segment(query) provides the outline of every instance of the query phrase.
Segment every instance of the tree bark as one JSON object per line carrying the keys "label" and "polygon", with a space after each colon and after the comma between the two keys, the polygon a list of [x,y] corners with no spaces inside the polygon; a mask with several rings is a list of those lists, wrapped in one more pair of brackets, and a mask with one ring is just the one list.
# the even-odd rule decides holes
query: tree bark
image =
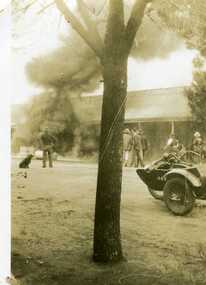
{"label": "tree bark", "polygon": [[126,49],[125,52],[129,55],[131,49],[137,32],[142,22],[147,4],[153,2],[153,0],[136,0],[132,9],[131,14],[125,29],[125,36],[126,46],[125,44]]}
{"label": "tree bark", "polygon": [[107,23],[107,28],[105,36],[105,41],[104,56],[102,60],[104,85],[103,103],[102,108],[101,128],[99,158],[99,162],[95,211],[94,240],[93,260],[97,262],[116,262],[122,259],[123,255],[122,253],[120,227],[120,209],[121,195],[122,173],[122,162],[123,140],[122,130],[124,123],[125,105],[127,86],[127,57],[124,53],[124,9],[122,0],[110,0],[109,13]]}
{"label": "tree bark", "polygon": [[122,252],[120,230],[120,209],[121,195],[122,173],[122,161],[123,143],[122,134],[124,123],[125,108],[127,84],[127,59],[123,58],[117,63],[112,62],[104,64],[103,78],[104,76],[104,91],[102,111],[100,147],[97,189],[96,198],[95,220],[94,237],[94,261],[101,262],[113,262],[121,260],[123,256]]}

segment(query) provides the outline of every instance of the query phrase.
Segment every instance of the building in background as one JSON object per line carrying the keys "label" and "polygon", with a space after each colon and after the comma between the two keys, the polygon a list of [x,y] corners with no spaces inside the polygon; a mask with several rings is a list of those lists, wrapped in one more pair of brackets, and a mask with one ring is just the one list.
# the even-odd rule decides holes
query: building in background
{"label": "building in background", "polygon": [[[152,159],[158,156],[162,153],[166,142],[171,132],[175,132],[179,140],[187,147],[190,145],[193,132],[192,127],[192,116],[187,97],[184,91],[185,87],[177,87],[173,88],[168,88],[134,91],[128,92],[125,117],[125,125],[130,128],[135,127],[141,127],[148,139],[150,144],[150,151],[147,155]],[[98,128],[100,124],[101,116],[102,96],[96,95],[90,96],[86,95],[81,97],[73,97],[72,100],[74,110],[80,119],[84,124],[93,125]]]}
{"label": "building in background", "polygon": [[[192,116],[187,97],[184,91],[185,87],[178,87],[174,88],[169,88],[146,90],[134,91],[128,92],[126,105],[125,126],[130,128],[137,127],[141,127],[143,130],[149,142],[149,151],[146,158],[150,160],[157,158],[162,153],[167,140],[171,133],[174,132],[181,143],[183,143],[186,147],[190,147],[194,130],[192,128]],[[91,136],[90,143],[93,139],[95,146],[94,150],[96,153],[97,145],[97,139],[91,131],[97,129],[94,133],[98,133],[100,129],[101,112],[102,102],[102,95],[97,95],[71,96],[68,94],[70,96],[73,108],[75,114],[79,120],[81,125],[88,131],[88,136]],[[27,135],[28,129],[26,126],[25,105],[12,105],[11,113],[12,131],[12,139],[15,143],[12,147],[13,152],[19,152],[21,146],[25,146],[24,140]]]}

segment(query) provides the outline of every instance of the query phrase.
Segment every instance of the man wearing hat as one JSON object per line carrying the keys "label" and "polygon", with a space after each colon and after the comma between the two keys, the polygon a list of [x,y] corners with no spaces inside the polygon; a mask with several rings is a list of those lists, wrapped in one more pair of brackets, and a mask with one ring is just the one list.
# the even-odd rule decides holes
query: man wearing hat
{"label": "man wearing hat", "polygon": [[201,158],[202,155],[203,145],[203,141],[201,136],[199,132],[196,131],[194,134],[192,145],[192,150],[200,155]]}

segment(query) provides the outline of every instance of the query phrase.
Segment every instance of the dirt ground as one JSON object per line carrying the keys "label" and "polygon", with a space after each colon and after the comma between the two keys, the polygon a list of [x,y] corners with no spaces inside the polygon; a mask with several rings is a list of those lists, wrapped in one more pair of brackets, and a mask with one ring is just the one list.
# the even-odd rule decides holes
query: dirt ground
{"label": "dirt ground", "polygon": [[188,216],[182,217],[173,216],[166,208],[163,202],[155,200],[151,197],[143,183],[138,178],[133,167],[124,169],[121,217],[122,246],[126,260],[117,265],[100,265],[93,263],[91,258],[92,252],[93,223],[97,170],[96,165],[89,164],[67,163],[56,162],[54,169],[41,169],[41,161],[33,161],[31,167],[27,172],[27,178],[24,178],[17,167],[17,161],[12,161],[12,272],[21,285],[119,285],[185,285],[201,285],[206,283],[206,201],[197,201],[195,209]]}

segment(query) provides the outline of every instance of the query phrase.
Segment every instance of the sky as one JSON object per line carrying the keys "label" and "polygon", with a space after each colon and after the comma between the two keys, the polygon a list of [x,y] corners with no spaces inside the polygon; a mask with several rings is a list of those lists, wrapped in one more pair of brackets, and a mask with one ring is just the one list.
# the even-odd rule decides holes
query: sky
{"label": "sky", "polygon": [[[26,64],[34,57],[47,53],[60,45],[59,36],[63,34],[68,28],[68,24],[61,18],[56,8],[52,7],[44,14],[43,14],[35,20],[35,25],[27,31],[25,27],[31,25],[31,20],[33,14],[29,15],[24,22],[20,23],[18,30],[23,31],[13,43],[14,48],[12,54],[12,71],[11,75],[13,92],[12,91],[11,104],[20,104],[26,102],[31,96],[39,94],[44,89],[38,88],[28,81],[25,71]],[[160,88],[189,85],[192,80],[192,61],[197,53],[193,50],[188,50],[183,44],[179,49],[172,53],[165,59],[155,58],[148,61],[138,60],[130,58],[128,65],[128,90],[134,90]],[[93,94],[101,94],[104,86],[100,86],[98,90],[94,90]],[[75,0],[69,1],[69,6],[74,9]]]}

